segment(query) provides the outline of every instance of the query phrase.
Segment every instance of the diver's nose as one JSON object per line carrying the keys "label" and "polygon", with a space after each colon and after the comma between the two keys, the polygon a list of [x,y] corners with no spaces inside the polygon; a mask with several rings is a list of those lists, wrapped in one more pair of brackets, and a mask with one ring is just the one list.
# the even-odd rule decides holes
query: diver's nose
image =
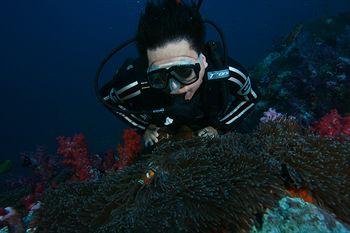
{"label": "diver's nose", "polygon": [[179,90],[181,88],[181,84],[176,80],[175,79],[171,79],[170,78],[169,83],[170,94],[176,94]]}

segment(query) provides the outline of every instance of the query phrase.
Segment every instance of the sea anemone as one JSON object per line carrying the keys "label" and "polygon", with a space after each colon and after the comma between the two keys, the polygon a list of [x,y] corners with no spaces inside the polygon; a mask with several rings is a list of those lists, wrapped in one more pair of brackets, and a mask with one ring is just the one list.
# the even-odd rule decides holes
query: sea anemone
{"label": "sea anemone", "polygon": [[170,141],[161,145],[152,154],[142,155],[135,164],[109,173],[99,181],[86,181],[82,183],[60,185],[58,189],[49,191],[43,200],[42,217],[38,230],[44,232],[209,232],[220,232],[223,228],[228,232],[248,231],[252,226],[261,224],[261,217],[265,210],[274,208],[282,197],[289,195],[291,189],[308,190],[316,204],[335,214],[345,222],[350,222],[349,167],[350,143],[346,142],[341,143],[330,138],[322,138],[302,128],[292,119],[280,118],[282,119],[261,124],[255,132],[247,134],[230,133],[213,140],[197,139]]}

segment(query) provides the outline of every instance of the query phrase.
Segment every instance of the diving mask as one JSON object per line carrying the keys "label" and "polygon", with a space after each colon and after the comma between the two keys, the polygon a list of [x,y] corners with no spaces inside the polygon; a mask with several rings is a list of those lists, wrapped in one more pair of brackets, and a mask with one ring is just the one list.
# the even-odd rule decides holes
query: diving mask
{"label": "diving mask", "polygon": [[160,66],[150,66],[147,72],[148,81],[151,87],[157,89],[166,89],[168,86],[171,91],[175,91],[179,89],[184,85],[189,85],[195,83],[199,78],[199,73],[201,68],[200,64],[201,60],[201,53],[196,62],[189,60],[182,60],[164,64]]}

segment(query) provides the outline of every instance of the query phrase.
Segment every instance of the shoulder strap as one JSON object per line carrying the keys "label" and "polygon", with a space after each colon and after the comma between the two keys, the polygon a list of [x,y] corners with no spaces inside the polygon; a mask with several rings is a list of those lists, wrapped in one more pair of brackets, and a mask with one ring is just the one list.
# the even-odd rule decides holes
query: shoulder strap
{"label": "shoulder strap", "polygon": [[[224,63],[223,55],[223,51],[221,47],[220,48],[220,43],[213,41],[209,41],[206,45],[206,52],[208,60],[212,65],[212,69],[208,70],[206,78],[207,83],[205,91],[206,93],[210,93],[212,91],[207,90],[208,86],[212,86],[212,84],[208,85],[210,81],[211,82],[215,82],[215,88],[220,90],[221,99],[220,103],[223,107],[219,111],[219,115],[223,114],[228,104],[228,100],[229,92],[226,80],[229,78],[230,74],[227,64]],[[207,95],[205,102],[209,104],[211,102]]]}

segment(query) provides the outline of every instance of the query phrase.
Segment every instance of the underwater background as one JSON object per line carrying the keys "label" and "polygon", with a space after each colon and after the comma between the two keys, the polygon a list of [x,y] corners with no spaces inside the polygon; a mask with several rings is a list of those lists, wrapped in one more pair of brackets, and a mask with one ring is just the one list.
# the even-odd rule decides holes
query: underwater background
{"label": "underwater background", "polygon": [[[1,34],[0,39],[0,78],[1,82],[0,89],[1,110],[0,119],[1,136],[0,160],[11,159],[16,172],[20,171],[19,154],[24,151],[34,150],[37,145],[44,145],[53,152],[57,148],[56,137],[60,135],[70,135],[81,132],[85,134],[90,148],[94,152],[115,147],[125,126],[104,108],[95,98],[92,83],[98,64],[111,49],[135,34],[139,15],[146,1],[127,0],[75,1],[6,0],[1,2],[0,13]],[[273,49],[274,45],[280,43],[298,23],[350,10],[350,0],[281,0],[219,1],[205,0],[201,11],[204,17],[213,20],[221,27],[225,34],[230,55],[247,67],[252,68]],[[115,63],[111,69],[115,69],[125,57],[136,54],[133,49],[125,49],[116,56]],[[212,28],[208,28],[208,38],[218,38]],[[107,80],[109,76],[105,75],[103,79]]]}
{"label": "underwater background", "polygon": [[[185,130],[178,135],[167,135],[166,129],[160,133],[160,142],[153,151],[142,151],[141,137],[105,109],[94,96],[93,81],[98,65],[111,49],[134,36],[140,14],[147,0],[55,1],[2,1],[0,9],[0,80],[1,116],[0,179],[0,232],[147,232],[156,229],[160,232],[179,232],[191,229],[199,232],[218,233],[242,231],[259,232],[350,232],[350,4],[349,0],[315,0],[277,1],[273,0],[229,1],[204,0],[201,10],[203,17],[217,23],[225,34],[229,54],[247,68],[261,99],[239,130],[222,136],[212,141],[199,140],[193,132]],[[103,83],[108,81],[125,58],[137,56],[135,47],[131,46],[114,56],[103,73]],[[206,38],[220,40],[215,31],[208,25]]]}

